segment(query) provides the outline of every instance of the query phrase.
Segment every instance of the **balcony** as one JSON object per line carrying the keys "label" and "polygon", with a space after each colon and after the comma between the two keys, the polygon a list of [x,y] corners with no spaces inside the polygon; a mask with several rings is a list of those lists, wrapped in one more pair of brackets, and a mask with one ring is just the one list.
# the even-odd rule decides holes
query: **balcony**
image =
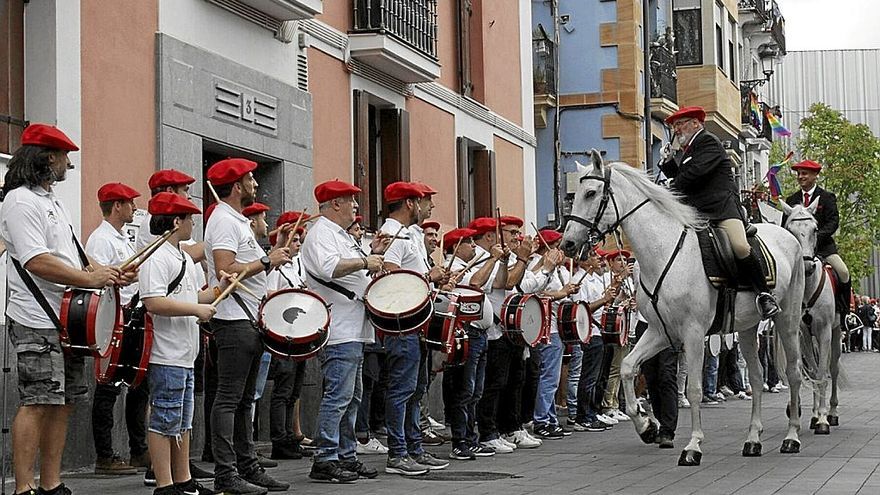
{"label": "balcony", "polygon": [[740,24],[746,37],[755,39],[765,53],[773,53],[773,56],[780,57],[786,55],[786,41],[784,29],[785,21],[778,4],[776,0],[739,0],[738,4],[740,17]]}
{"label": "balcony", "polygon": [[376,68],[406,83],[430,82],[440,77],[440,65],[437,56],[437,0],[355,0],[353,4],[354,14],[354,29],[349,35],[349,49],[352,57]]}
{"label": "balcony", "polygon": [[677,77],[675,56],[671,49],[671,44],[667,42],[668,37],[662,36],[652,43],[650,48],[651,108],[652,117],[663,120],[678,109],[677,100]]}
{"label": "balcony", "polygon": [[323,0],[238,0],[238,2],[248,6],[281,21],[309,19],[323,12]]}
{"label": "balcony", "polygon": [[758,102],[758,110],[761,114],[757,115],[752,109],[752,98],[758,99],[753,91],[742,91],[741,94],[742,109],[741,113],[742,135],[744,138],[763,139],[768,143],[773,141],[773,133],[772,128],[767,118],[768,111],[772,111],[766,103],[762,102]]}
{"label": "balcony", "polygon": [[557,97],[556,86],[556,47],[540,24],[533,35],[533,84],[535,119],[535,128],[546,128],[547,122],[547,110],[556,106]]}

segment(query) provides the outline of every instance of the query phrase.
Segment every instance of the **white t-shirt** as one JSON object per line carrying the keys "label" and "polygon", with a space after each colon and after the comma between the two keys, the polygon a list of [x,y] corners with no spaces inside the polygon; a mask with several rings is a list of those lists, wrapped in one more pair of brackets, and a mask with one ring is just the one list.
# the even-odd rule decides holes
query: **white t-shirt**
{"label": "white t-shirt", "polygon": [[384,254],[384,261],[398,265],[401,269],[410,270],[422,274],[427,273],[429,269],[424,258],[422,256],[416,245],[416,236],[411,231],[412,227],[408,228],[402,226],[400,222],[392,218],[387,218],[379,231],[393,236],[397,234],[401,237],[408,237],[408,239],[394,239],[389,247]]}
{"label": "white t-shirt", "polygon": [[[185,273],[180,283],[168,297],[176,301],[198,303],[198,293],[205,282],[203,271],[196,265],[188,254],[165,241],[140,267],[139,278],[142,300],[154,297],[166,297],[168,287],[179,274],[184,260],[186,264]],[[195,359],[199,349],[199,330],[196,316],[167,317],[153,314],[153,341],[150,359],[151,364],[193,368]]]}
{"label": "white t-shirt", "polygon": [[[590,303],[600,300],[604,297],[605,288],[604,277],[596,273],[586,275],[581,284],[580,291],[575,296],[578,300]],[[601,335],[601,330],[595,323],[591,322],[591,327],[590,336],[597,336]],[[601,321],[603,307],[598,307],[593,314],[593,319],[597,322]]]}
{"label": "white t-shirt", "polygon": [[[79,270],[83,266],[75,246],[69,213],[53,193],[41,187],[29,188],[23,186],[8,192],[0,207],[0,234],[7,247],[10,257],[17,259],[23,267],[36,256],[47,253],[54,255],[64,263]],[[23,325],[35,328],[56,328],[21,279],[10,261],[7,267],[9,297],[6,312],[8,316]],[[45,280],[31,273],[31,277],[57,315],[59,311],[65,287]]]}
{"label": "white t-shirt", "polygon": [[[301,248],[300,257],[308,286],[325,300],[332,308],[328,345],[351,342],[374,343],[374,334],[373,329],[366,319],[363,301],[363,294],[370,280],[366,270],[359,270],[343,277],[333,278],[333,272],[341,259],[361,258],[365,256],[357,244],[344,228],[321,216],[309,230]],[[313,277],[318,277],[325,281],[331,281],[353,292],[358,299],[352,300],[318,282]],[[212,214],[211,221],[215,218]]]}
{"label": "white t-shirt", "polygon": [[429,256],[427,252],[427,248],[425,245],[425,235],[423,230],[420,225],[413,225],[409,227],[411,241],[423,262],[425,267],[426,273],[430,271]]}
{"label": "white t-shirt", "polygon": [[[267,254],[259,245],[250,226],[250,220],[221,200],[210,217],[205,232],[205,246],[210,286],[220,286],[216,275],[213,252],[217,250],[227,250],[235,253],[234,261],[238,263],[248,263],[259,260]],[[215,318],[223,320],[246,320],[248,316],[231,295],[218,304]],[[241,284],[259,297],[266,295],[267,275],[261,268],[258,273],[245,279]],[[260,301],[244,291],[236,291],[253,317],[257,319]]]}
{"label": "white t-shirt", "polygon": [[[487,296],[483,298],[484,311],[490,311],[495,316],[500,317],[500,311],[504,296],[504,289],[493,289],[492,286],[499,267],[497,260],[493,260],[489,252],[477,245],[476,244],[474,258],[470,261],[477,260],[477,263],[467,272],[462,276],[461,283],[468,286],[472,277],[483,268],[484,263],[493,263],[494,265],[491,273],[487,280],[479,289]],[[493,322],[491,325],[485,326],[481,320],[470,323],[475,327],[487,330],[487,339],[494,340],[501,336],[501,331]],[[460,258],[456,257],[453,261],[452,267],[452,271],[459,271],[465,268],[469,262],[465,262]],[[497,291],[501,291],[500,302],[498,295],[493,293]]]}
{"label": "white t-shirt", "polygon": [[[101,265],[110,266],[118,266],[136,253],[126,234],[116,230],[108,221],[104,220],[92,233],[89,237],[84,250],[90,258]],[[133,283],[128,286],[119,288],[121,305],[127,305],[138,290],[138,283]]]}
{"label": "white t-shirt", "polygon": [[293,257],[291,262],[280,266],[276,269],[271,270],[267,276],[267,288],[268,292],[293,288],[303,288],[305,280],[305,275],[299,255]]}

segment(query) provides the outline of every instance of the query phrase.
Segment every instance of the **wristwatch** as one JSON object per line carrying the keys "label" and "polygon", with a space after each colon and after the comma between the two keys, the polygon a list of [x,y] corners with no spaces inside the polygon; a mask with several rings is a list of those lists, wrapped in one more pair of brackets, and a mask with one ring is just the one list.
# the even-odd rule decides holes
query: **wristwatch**
{"label": "wristwatch", "polygon": [[260,258],[260,261],[264,268],[264,271],[268,272],[271,268],[271,264],[270,259],[268,256],[264,256]]}

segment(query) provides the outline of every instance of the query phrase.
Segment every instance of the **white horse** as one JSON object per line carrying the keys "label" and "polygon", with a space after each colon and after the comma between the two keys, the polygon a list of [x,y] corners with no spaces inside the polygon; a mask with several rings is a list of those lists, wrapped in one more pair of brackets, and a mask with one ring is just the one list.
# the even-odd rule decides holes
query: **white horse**
{"label": "white horse", "polygon": [[[840,315],[836,310],[835,298],[832,284],[823,268],[823,263],[815,254],[818,227],[818,223],[814,216],[819,202],[814,202],[806,208],[801,205],[791,207],[783,201],[782,206],[786,217],[785,228],[794,234],[802,248],[806,274],[804,300],[804,316],[801,322],[801,337],[803,364],[803,369],[813,387],[813,406],[810,426],[816,434],[830,434],[830,422],[837,422],[837,385],[839,369],[840,345]],[[832,411],[829,412],[826,401],[830,370],[832,387]]]}
{"label": "white horse", "polygon": [[[622,163],[605,165],[597,151],[591,150],[592,167],[583,168],[571,215],[565,229],[563,248],[569,256],[576,255],[585,243],[593,246],[618,227],[625,233],[640,264],[640,287],[637,296],[641,312],[650,326],[621,365],[621,380],[625,388],[627,412],[644,443],[653,443],[658,431],[658,422],[637,406],[633,383],[634,374],[640,364],[668,346],[683,348],[692,377],[688,382],[687,396],[691,403],[692,431],[690,440],[679,458],[679,465],[692,466],[700,464],[703,435],[700,413],[705,334],[712,321],[718,294],[706,277],[695,230],[706,227],[695,210],[679,201],[673,193],[652,183],[644,173]],[[797,413],[790,415],[787,434],[780,449],[783,453],[799,453],[800,408],[799,395],[801,380],[799,364],[798,327],[804,290],[804,271],[800,245],[788,231],[775,225],[757,225],[760,236],[775,257],[778,272],[775,293],[781,309],[773,318],[787,361],[786,369],[790,390],[789,410]],[[761,319],[756,307],[754,292],[741,292],[736,299],[735,327],[739,332],[739,342],[748,366],[753,395],[751,421],[743,452],[744,456],[761,456],[761,413],[763,376],[757,350],[757,326]]]}

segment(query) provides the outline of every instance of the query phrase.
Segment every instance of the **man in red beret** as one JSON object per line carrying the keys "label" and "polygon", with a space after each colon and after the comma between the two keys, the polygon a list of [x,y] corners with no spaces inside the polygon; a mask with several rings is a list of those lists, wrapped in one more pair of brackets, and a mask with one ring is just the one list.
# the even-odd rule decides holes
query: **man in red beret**
{"label": "man in red beret", "polygon": [[727,153],[718,138],[704,129],[705,111],[699,107],[685,107],[665,120],[673,129],[675,134],[674,143],[665,145],[661,151],[661,168],[664,174],[673,180],[671,188],[682,195],[684,201],[726,232],[736,259],[738,272],[751,283],[757,295],[756,304],[762,319],[770,318],[779,311],[778,303],[769,288],[759,261],[752,251],[745,234],[745,222],[737,185],[733,173],[733,168]]}
{"label": "man in red beret", "polygon": [[[800,204],[809,207],[818,224],[817,241],[815,248],[815,255],[823,259],[832,266],[838,277],[839,281],[837,295],[837,309],[843,319],[849,312],[849,303],[852,292],[850,276],[848,268],[838,253],[838,249],[833,237],[839,226],[839,214],[835,194],[822,188],[817,185],[817,180],[822,167],[818,162],[806,160],[796,164],[791,167],[797,174],[797,179],[800,190],[786,198],[786,203],[792,206]],[[841,328],[845,329],[846,325],[842,323]],[[785,225],[785,217],[782,224]]]}
{"label": "man in red beret", "polygon": [[258,243],[251,228],[251,222],[241,211],[255,203],[257,183],[252,173],[258,167],[254,161],[238,158],[229,158],[213,164],[206,173],[220,200],[205,227],[205,249],[208,268],[209,284],[218,286],[224,272],[241,274],[241,285],[250,291],[235,291],[217,305],[217,312],[210,323],[217,349],[217,389],[211,415],[212,447],[215,464],[215,490],[235,493],[257,493],[267,489],[275,491],[289,489],[289,483],[280,482],[269,475],[260,464],[254,448],[252,407],[255,399],[256,383],[264,348],[256,323],[260,303],[267,291],[267,274],[271,269],[289,262],[289,249],[282,247],[266,253]]}
{"label": "man in red beret", "polygon": [[[79,149],[61,130],[45,124],[31,124],[22,132],[21,145],[10,158],[3,188],[3,202],[0,208],[0,237],[5,243],[15,270],[8,270],[7,329],[11,343],[17,355],[19,406],[13,425],[13,467],[15,475],[15,493],[38,493],[33,470],[39,449],[41,474],[38,489],[42,493],[70,493],[61,481],[60,470],[67,429],[67,421],[75,403],[89,400],[84,357],[62,353],[58,316],[65,287],[101,288],[115,284],[126,285],[136,278],[134,270],[123,272],[114,267],[101,265],[79,251],[79,242],[74,235],[69,213],[55,193],[54,184],[65,179],[67,170],[72,168],[67,153]],[[33,293],[25,280],[38,289]]]}
{"label": "man in red beret", "polygon": [[[129,387],[125,400],[126,425],[129,439],[130,459],[127,463],[113,449],[114,407],[122,388],[121,384],[108,384],[96,383],[92,405],[92,431],[96,453],[95,474],[125,475],[136,474],[138,468],[148,469],[150,460],[146,442],[145,414],[149,397],[148,386]],[[102,265],[118,266],[136,253],[128,237],[122,230],[125,224],[132,222],[136,208],[134,199],[141,195],[129,186],[119,183],[108,183],[99,188],[97,197],[104,220],[89,237],[85,247],[87,255]],[[120,302],[123,306],[124,323],[128,323],[131,313],[130,303],[139,286],[135,283],[120,289]]]}
{"label": "man in red beret", "polygon": [[373,254],[365,255],[346,230],[354,223],[358,207],[355,197],[362,190],[344,181],[332,180],[316,185],[315,194],[321,216],[311,227],[301,249],[301,259],[307,285],[333,307],[328,340],[320,357],[323,376],[323,393],[319,409],[315,459],[309,475],[314,480],[338,483],[351,483],[362,477],[375,477],[379,473],[374,469],[366,466],[357,459],[357,442],[354,429],[361,395],[361,379],[365,344],[374,342],[373,330],[367,323],[363,301],[364,292],[371,279],[370,275],[382,269],[384,261],[382,255],[389,239],[378,236],[371,245]]}
{"label": "man in red beret", "polygon": [[[193,177],[174,169],[163,169],[152,174],[148,181],[148,185],[152,197],[161,192],[171,192],[177,194],[185,199],[190,199],[189,193],[191,186],[195,181]],[[144,227],[138,229],[135,245],[136,252],[141,250],[155,240],[156,236],[151,235],[149,227],[150,215],[148,211],[140,224]],[[183,242],[183,249],[198,263],[205,259],[204,244],[191,239]],[[207,222],[208,215],[207,211],[203,222]]]}

